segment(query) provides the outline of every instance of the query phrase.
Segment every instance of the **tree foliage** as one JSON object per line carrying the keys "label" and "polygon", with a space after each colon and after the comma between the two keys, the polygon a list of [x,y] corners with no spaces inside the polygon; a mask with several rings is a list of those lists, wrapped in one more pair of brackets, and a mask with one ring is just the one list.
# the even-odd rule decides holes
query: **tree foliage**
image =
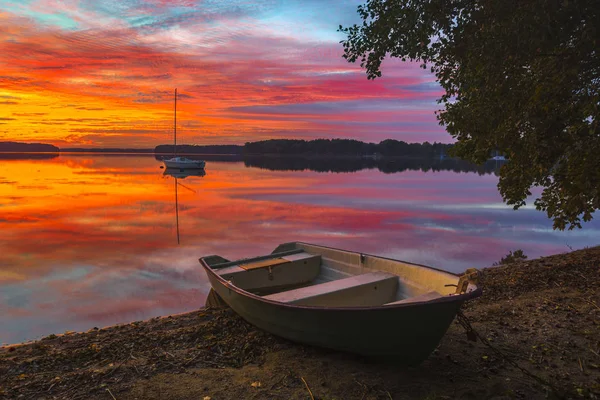
{"label": "tree foliage", "polygon": [[525,261],[528,257],[523,251],[522,249],[518,249],[513,252],[514,251],[509,251],[509,253],[505,256],[501,258],[499,262],[496,262],[492,265],[495,266],[509,264],[518,262]]}
{"label": "tree foliage", "polygon": [[369,0],[357,9],[363,24],[339,29],[348,36],[342,42],[345,52],[344,57],[350,62],[360,61],[370,79],[381,77],[381,62],[388,56],[419,62],[434,73],[446,93],[438,100],[444,107],[437,114],[439,121],[457,141],[453,150],[455,155],[474,162],[483,162],[494,150],[505,154],[510,161],[500,171],[499,190],[504,200],[516,209],[524,205],[533,188],[539,187],[543,189],[533,204],[554,220],[554,229],[581,227],[581,221],[591,221],[593,212],[600,207],[600,129],[598,123],[600,100],[600,64],[598,34],[600,23],[600,0]]}

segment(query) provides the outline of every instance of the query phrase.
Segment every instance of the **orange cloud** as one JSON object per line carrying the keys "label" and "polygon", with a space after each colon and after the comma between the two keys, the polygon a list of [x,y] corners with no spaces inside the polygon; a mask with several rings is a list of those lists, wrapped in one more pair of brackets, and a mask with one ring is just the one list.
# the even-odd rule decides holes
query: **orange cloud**
{"label": "orange cloud", "polygon": [[[445,140],[433,114],[435,93],[409,89],[417,85],[432,81],[432,77],[421,71],[414,65],[396,65],[397,72],[382,80],[368,82],[357,66],[348,64],[341,58],[342,49],[338,44],[318,43],[274,35],[262,27],[241,25],[235,35],[221,27],[215,29],[196,11],[179,21],[166,19],[150,28],[129,26],[121,23],[114,25],[90,24],[91,13],[86,21],[91,28],[70,30],[40,25],[36,20],[3,12],[0,33],[0,62],[5,66],[0,77],[0,101],[4,102],[0,117],[15,119],[0,125],[0,140],[44,141],[61,146],[112,147],[149,147],[169,142],[172,128],[172,88],[179,87],[181,95],[179,109],[181,141],[200,144],[235,143],[279,137],[352,136],[368,140],[364,126],[378,120],[398,121],[403,104],[378,112],[368,105],[375,99],[399,99],[410,105],[417,101],[430,102],[420,108],[421,119],[430,129],[418,131],[426,139],[433,137]],[[252,115],[234,110],[247,106],[335,103],[348,101],[362,101],[365,112],[345,111],[342,107],[328,116],[295,114],[283,119],[276,114]],[[381,130],[382,134],[394,137],[392,127]],[[203,33],[209,34],[207,43],[198,43]],[[412,114],[405,113],[401,118],[413,119]],[[377,125],[372,125],[370,131],[378,132]],[[398,129],[404,135],[411,132]],[[173,6],[169,1],[162,6]]]}

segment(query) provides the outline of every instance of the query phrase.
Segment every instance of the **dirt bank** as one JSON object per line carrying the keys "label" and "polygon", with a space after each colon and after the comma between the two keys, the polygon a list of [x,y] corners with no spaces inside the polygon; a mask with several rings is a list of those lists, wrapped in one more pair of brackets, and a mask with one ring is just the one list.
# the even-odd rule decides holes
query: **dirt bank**
{"label": "dirt bank", "polygon": [[457,321],[453,324],[434,353],[418,368],[406,368],[376,362],[352,355],[297,345],[254,329],[229,310],[202,310],[185,314],[59,336],[51,336],[34,343],[0,349],[0,399],[207,399],[339,399],[442,399],[523,398],[532,399],[562,396],[568,398],[600,398],[600,247],[483,270],[484,296],[466,306],[464,312],[477,332],[507,359],[479,340],[475,343],[467,340],[464,328]]}

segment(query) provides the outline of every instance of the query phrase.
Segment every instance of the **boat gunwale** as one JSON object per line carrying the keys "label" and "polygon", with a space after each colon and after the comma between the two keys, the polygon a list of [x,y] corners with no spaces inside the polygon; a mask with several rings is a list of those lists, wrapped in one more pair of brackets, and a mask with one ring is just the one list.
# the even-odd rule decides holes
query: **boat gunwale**
{"label": "boat gunwale", "polygon": [[[460,301],[462,302],[476,298],[482,295],[482,288],[477,285],[473,285],[476,289],[457,295],[447,295],[433,300],[405,303],[374,306],[331,307],[327,306],[309,306],[286,303],[270,300],[242,289],[232,284],[223,278],[204,261],[204,257],[200,257],[199,261],[205,271],[215,277],[219,283],[227,289],[232,290],[238,294],[261,302],[286,308],[326,311],[356,311],[379,310],[390,310],[418,306],[428,304],[451,303]],[[460,277],[460,275],[432,267],[368,254],[340,249],[302,242],[287,242],[301,244],[358,254],[391,261],[400,262],[441,272]]]}
{"label": "boat gunwale", "polygon": [[310,246],[319,247],[327,249],[362,255],[390,261],[399,262],[404,263],[409,265],[421,267],[455,276],[460,278],[461,275],[446,270],[412,262],[396,259],[389,258],[370,254],[366,253],[352,251],[331,247],[325,246],[304,242],[289,242],[284,244],[293,243],[302,244]]}

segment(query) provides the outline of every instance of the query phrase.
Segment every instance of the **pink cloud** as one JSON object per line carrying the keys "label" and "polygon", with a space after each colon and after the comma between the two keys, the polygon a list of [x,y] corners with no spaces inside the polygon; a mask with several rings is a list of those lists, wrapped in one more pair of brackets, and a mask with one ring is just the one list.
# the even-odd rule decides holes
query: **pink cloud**
{"label": "pink cloud", "polygon": [[[414,89],[433,81],[433,77],[413,64],[394,64],[384,79],[368,81],[358,66],[349,64],[341,58],[341,48],[338,44],[308,42],[279,36],[256,29],[257,25],[241,25],[234,33],[218,28],[206,43],[198,41],[208,26],[192,17],[183,21],[181,34],[169,40],[154,41],[143,29],[121,26],[110,28],[103,26],[70,32],[47,28],[41,29],[30,21],[15,24],[16,17],[4,13],[6,23],[0,33],[3,46],[0,61],[9,66],[0,79],[0,87],[10,90],[28,89],[52,95],[56,106],[62,106],[58,96],[77,96],[83,101],[102,102],[102,106],[81,106],[82,111],[95,109],[101,113],[107,128],[92,125],[76,126],[68,121],[53,121],[46,116],[30,117],[31,124],[65,126],[66,132],[56,141],[70,142],[66,137],[101,146],[132,145],[147,147],[164,142],[164,131],[168,129],[166,114],[163,127],[151,122],[136,128],[131,121],[113,117],[109,110],[126,108],[135,113],[141,110],[164,114],[171,107],[172,87],[178,86],[183,94],[190,97],[181,100],[181,120],[194,121],[192,110],[202,110],[207,117],[202,123],[202,133],[194,138],[209,143],[231,143],[297,134],[304,137],[318,136],[340,136],[347,130],[348,136],[369,140],[364,127],[349,127],[338,122],[348,121],[350,115],[363,124],[379,121],[407,120],[417,122],[428,114],[430,126],[426,130],[385,128],[374,125],[369,129],[375,137],[403,137],[412,132],[426,140],[448,138],[434,119],[432,107],[440,91]],[[364,112],[346,112],[342,109],[325,117],[318,113],[308,116],[299,114],[287,121],[277,114],[263,114],[259,118],[230,110],[239,106],[301,104],[345,101],[362,101]],[[420,100],[432,104],[408,113],[401,109],[381,111],[369,109],[370,102],[383,99]],[[183,44],[188,39],[191,47]]]}

